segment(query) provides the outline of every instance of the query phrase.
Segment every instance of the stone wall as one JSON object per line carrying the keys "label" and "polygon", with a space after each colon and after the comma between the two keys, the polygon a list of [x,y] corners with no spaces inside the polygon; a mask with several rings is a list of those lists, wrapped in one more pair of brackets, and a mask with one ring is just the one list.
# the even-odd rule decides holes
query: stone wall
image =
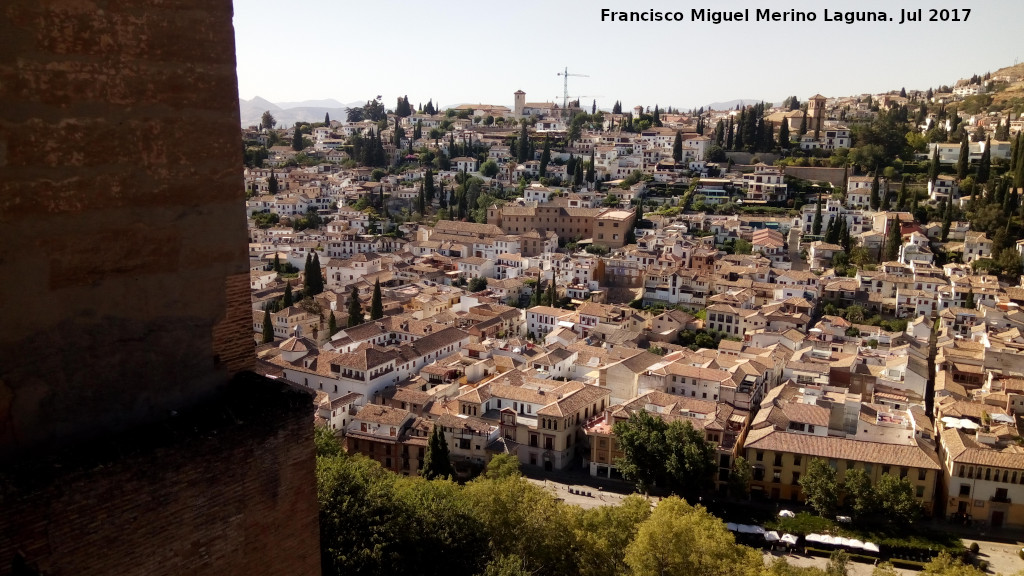
{"label": "stone wall", "polygon": [[0,460],[138,425],[207,396],[233,372],[251,366],[251,320],[237,309],[249,302],[240,287],[248,269],[231,1],[225,0],[7,0],[0,5],[0,36],[4,55],[0,62],[0,264],[5,272],[0,294],[5,313],[0,345]]}
{"label": "stone wall", "polygon": [[9,574],[17,561],[46,576],[126,575],[317,575],[320,569],[311,396],[251,374],[243,376],[211,401],[156,423],[55,455],[46,461],[23,465],[0,474],[0,571]]}

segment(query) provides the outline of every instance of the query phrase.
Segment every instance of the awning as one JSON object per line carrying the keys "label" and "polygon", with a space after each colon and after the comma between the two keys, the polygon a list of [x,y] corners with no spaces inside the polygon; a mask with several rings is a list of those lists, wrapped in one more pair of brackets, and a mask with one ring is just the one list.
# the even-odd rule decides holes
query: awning
{"label": "awning", "polygon": [[780,537],[777,531],[769,531],[764,534],[764,539],[768,542],[776,542],[780,540]]}
{"label": "awning", "polygon": [[791,518],[795,517],[795,513],[791,511],[787,510],[781,510],[778,514],[779,517],[787,518]]}
{"label": "awning", "polygon": [[780,539],[783,543],[794,546],[798,543],[798,537],[792,534],[787,534],[782,535]]}

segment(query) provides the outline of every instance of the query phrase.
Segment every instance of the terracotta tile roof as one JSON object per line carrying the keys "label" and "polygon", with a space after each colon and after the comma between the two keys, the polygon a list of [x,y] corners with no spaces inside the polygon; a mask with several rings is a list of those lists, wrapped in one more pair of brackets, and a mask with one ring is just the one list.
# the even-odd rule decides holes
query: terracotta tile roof
{"label": "terracotta tile roof", "polygon": [[750,431],[743,447],[778,452],[785,452],[820,458],[849,460],[884,465],[904,466],[936,470],[940,469],[938,458],[934,451],[921,443],[913,445],[890,444],[827,436],[817,436],[808,434],[779,431],[769,427]]}

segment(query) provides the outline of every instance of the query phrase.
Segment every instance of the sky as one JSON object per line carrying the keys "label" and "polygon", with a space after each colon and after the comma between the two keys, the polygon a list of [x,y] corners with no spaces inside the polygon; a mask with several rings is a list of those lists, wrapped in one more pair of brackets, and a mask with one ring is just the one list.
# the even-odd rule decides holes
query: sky
{"label": "sky", "polygon": [[[819,92],[828,97],[934,87],[1024,61],[1024,42],[1019,40],[1020,22],[1024,21],[1024,2],[1013,0],[654,0],[522,0],[512,3],[448,0],[421,2],[386,0],[341,1],[337,0],[235,0],[234,17],[239,94],[244,100],[259,96],[275,103],[330,99],[345,103],[382,96],[386,106],[393,109],[397,96],[406,95],[414,106],[431,100],[444,106],[475,103],[513,106],[513,91],[525,90],[527,101],[562,101],[564,70],[587,77],[569,76],[569,96],[608,110],[617,99],[626,109],[637,105],[688,108],[737,99],[779,102],[792,94],[803,100]],[[691,9],[712,11],[748,10],[752,21],[758,9],[811,12],[818,18],[812,22],[692,22]],[[612,11],[648,11],[682,12],[685,22],[601,22],[602,7]],[[826,12],[885,12],[894,22],[825,22]],[[962,9],[971,9],[966,21],[929,22],[930,9]],[[902,9],[914,13],[921,8],[924,21],[899,24]]]}

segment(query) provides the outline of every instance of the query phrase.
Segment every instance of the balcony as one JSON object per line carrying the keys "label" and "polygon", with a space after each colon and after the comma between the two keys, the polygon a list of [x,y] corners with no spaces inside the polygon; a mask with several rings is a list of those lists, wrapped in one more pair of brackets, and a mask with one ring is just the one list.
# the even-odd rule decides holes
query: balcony
{"label": "balcony", "polygon": [[996,495],[989,498],[989,501],[995,503],[1001,503],[1010,504],[1012,503],[1011,498],[1006,496]]}

